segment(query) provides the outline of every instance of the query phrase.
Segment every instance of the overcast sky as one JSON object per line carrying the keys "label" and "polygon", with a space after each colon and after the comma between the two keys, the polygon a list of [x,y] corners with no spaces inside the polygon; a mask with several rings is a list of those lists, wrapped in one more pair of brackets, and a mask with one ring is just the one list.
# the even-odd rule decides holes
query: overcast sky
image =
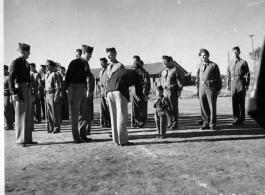
{"label": "overcast sky", "polygon": [[193,72],[200,61],[198,54],[199,48],[207,48],[210,53],[210,59],[219,65],[221,73],[225,74],[228,58],[228,51],[235,46],[239,46],[243,52],[241,56],[244,60],[252,49],[249,35],[253,33],[254,47],[262,46],[265,33],[265,0],[4,0],[4,63],[8,65],[18,56],[17,49],[19,41],[31,45],[31,54],[28,61],[36,63],[37,69],[49,59],[59,62],[67,68],[70,61],[75,58],[75,50],[85,44],[95,47],[90,63],[91,68],[100,68],[99,57],[106,57],[106,47],[115,47],[118,53],[117,59],[125,65],[132,65],[132,55],[139,55],[145,63],[161,61],[161,55],[170,55],[188,71]]}

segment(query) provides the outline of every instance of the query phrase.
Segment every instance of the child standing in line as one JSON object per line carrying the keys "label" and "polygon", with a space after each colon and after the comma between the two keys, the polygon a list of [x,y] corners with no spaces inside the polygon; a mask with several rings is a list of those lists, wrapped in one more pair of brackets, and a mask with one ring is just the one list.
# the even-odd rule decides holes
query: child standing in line
{"label": "child standing in line", "polygon": [[156,89],[156,94],[157,98],[158,98],[153,107],[157,110],[156,111],[154,117],[158,134],[156,138],[160,138],[161,139],[165,138],[166,134],[167,120],[167,116],[166,112],[168,112],[169,105],[168,100],[167,98],[163,96],[163,90],[164,90],[162,86],[158,86]]}

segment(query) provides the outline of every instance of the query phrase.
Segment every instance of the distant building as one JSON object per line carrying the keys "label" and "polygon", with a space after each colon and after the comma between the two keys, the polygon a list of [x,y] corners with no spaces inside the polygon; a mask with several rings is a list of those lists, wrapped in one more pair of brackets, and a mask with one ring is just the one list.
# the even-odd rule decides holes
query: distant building
{"label": "distant building", "polygon": [[[156,63],[145,64],[144,66],[144,69],[149,72],[150,76],[151,86],[151,88],[155,88],[157,86],[161,84],[160,74],[165,68],[163,64],[163,62],[158,62]],[[184,86],[192,84],[192,80],[191,73],[186,71],[185,69],[176,62],[174,60],[174,65],[176,66],[178,71],[180,75]],[[91,71],[93,74],[94,75],[97,88],[95,89],[98,90],[99,88],[99,73],[101,69],[102,68],[99,68],[95,69],[91,69]],[[132,65],[128,65],[130,66],[126,66],[126,68],[131,69],[132,69]]]}

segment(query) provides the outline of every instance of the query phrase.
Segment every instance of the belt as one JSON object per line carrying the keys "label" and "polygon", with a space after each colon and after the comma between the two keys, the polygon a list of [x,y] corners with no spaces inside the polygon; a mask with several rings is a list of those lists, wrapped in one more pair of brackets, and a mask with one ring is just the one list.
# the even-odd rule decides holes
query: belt
{"label": "belt", "polygon": [[28,88],[28,86],[29,88],[28,83],[16,83],[15,86],[15,88],[20,88],[18,87],[24,88]]}
{"label": "belt", "polygon": [[70,82],[69,87],[85,87],[85,84],[83,83],[71,83]]}
{"label": "belt", "polygon": [[213,82],[213,80],[209,80],[207,81],[199,81],[200,84],[206,84],[208,82]]}
{"label": "belt", "polygon": [[46,94],[55,94],[55,89],[51,89],[47,90],[45,89]]}
{"label": "belt", "polygon": [[240,76],[235,76],[230,78],[232,79],[230,80],[239,80],[240,78]]}

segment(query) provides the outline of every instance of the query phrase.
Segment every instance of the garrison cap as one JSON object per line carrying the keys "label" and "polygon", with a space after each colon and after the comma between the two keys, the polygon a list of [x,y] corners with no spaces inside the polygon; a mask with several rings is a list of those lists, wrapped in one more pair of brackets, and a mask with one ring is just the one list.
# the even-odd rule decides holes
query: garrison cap
{"label": "garrison cap", "polygon": [[237,45],[236,47],[234,47],[233,46],[232,51],[236,50],[240,51],[240,49]]}
{"label": "garrison cap", "polygon": [[139,61],[141,60],[139,56],[137,55],[133,56],[133,59],[135,59]]}
{"label": "garrison cap", "polygon": [[83,52],[92,53],[93,51],[93,47],[91,47],[87,45],[82,45],[82,50]]}
{"label": "garrison cap", "polygon": [[100,58],[100,61],[107,62],[107,59],[105,58]]}
{"label": "garrison cap", "polygon": [[30,51],[30,46],[24,43],[19,43],[19,46],[18,50],[23,51]]}
{"label": "garrison cap", "polygon": [[206,53],[209,57],[210,54],[209,51],[203,48],[201,50],[200,48],[199,55],[199,57],[202,53]]}
{"label": "garrison cap", "polygon": [[163,55],[162,58],[164,60],[172,61],[173,60],[171,56],[169,56]]}
{"label": "garrison cap", "polygon": [[51,60],[47,60],[47,63],[51,65],[52,66],[56,66],[55,62]]}
{"label": "garrison cap", "polygon": [[46,69],[46,65],[39,65],[43,68]]}
{"label": "garrison cap", "polygon": [[116,53],[117,53],[115,48],[113,47],[111,48],[106,48],[106,52],[109,53],[107,52],[112,52],[112,51]]}
{"label": "garrison cap", "polygon": [[76,49],[76,52],[82,52],[82,50],[80,49]]}
{"label": "garrison cap", "polygon": [[36,65],[37,64],[33,63],[28,64],[33,67],[36,67]]}
{"label": "garrison cap", "polygon": [[4,70],[8,70],[10,68],[6,65],[4,65]]}

